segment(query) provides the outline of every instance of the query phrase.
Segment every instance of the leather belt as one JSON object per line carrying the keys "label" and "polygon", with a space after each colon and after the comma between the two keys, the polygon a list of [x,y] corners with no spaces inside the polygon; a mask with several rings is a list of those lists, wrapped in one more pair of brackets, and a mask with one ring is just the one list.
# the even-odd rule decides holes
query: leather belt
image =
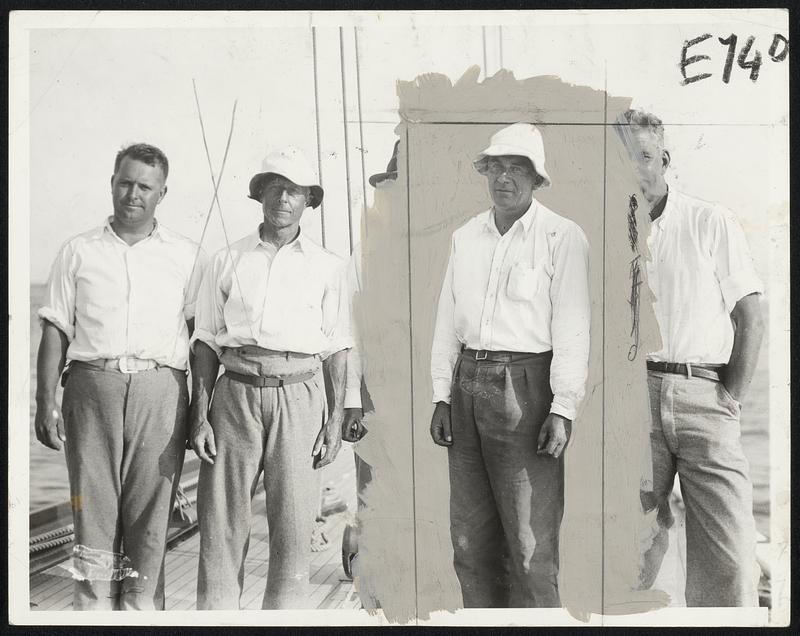
{"label": "leather belt", "polygon": [[303,382],[311,379],[315,376],[316,372],[309,372],[298,375],[280,378],[259,376],[245,375],[226,370],[224,374],[235,381],[262,388],[269,387],[281,387],[285,385]]}
{"label": "leather belt", "polygon": [[719,372],[726,365],[712,365],[700,364],[647,361],[646,364],[648,370],[666,373],[683,375],[689,378],[694,377],[698,377],[719,382],[721,380]]}
{"label": "leather belt", "polygon": [[501,351],[478,350],[463,348],[461,355],[470,360],[492,362],[513,362],[534,357],[547,357],[552,356],[552,351],[540,352],[541,353]]}
{"label": "leather belt", "polygon": [[110,370],[119,371],[123,373],[135,373],[156,368],[161,365],[154,360],[122,356],[124,357],[109,359],[97,359],[86,361],[72,361],[70,364],[85,365],[105,370]]}

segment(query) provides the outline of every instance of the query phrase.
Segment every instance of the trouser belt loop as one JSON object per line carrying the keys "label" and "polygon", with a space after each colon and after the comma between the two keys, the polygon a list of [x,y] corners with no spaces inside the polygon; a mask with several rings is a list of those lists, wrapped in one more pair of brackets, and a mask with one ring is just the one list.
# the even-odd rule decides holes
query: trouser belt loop
{"label": "trouser belt loop", "polygon": [[688,363],[687,361],[686,366],[687,372],[687,376],[688,378],[692,378],[692,370],[691,363]]}

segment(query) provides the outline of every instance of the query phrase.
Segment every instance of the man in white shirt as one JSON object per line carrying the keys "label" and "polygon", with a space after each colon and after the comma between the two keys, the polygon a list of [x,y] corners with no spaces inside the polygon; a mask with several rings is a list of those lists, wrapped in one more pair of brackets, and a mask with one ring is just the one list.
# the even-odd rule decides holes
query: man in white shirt
{"label": "man in white shirt", "polygon": [[[250,183],[250,197],[262,204],[263,223],[251,234],[218,252],[211,260],[198,297],[197,322],[192,341],[194,353],[190,443],[202,461],[198,487],[198,520],[201,537],[197,598],[199,609],[239,608],[251,521],[251,502],[259,477],[263,473],[269,530],[269,565],[263,609],[302,608],[308,603],[309,547],[320,488],[314,469],[332,463],[341,445],[346,356],[352,341],[349,324],[349,301],[342,260],[302,234],[299,223],[306,207],[319,207],[324,194],[311,167],[298,148],[288,147],[269,153]],[[334,403],[328,415],[321,364],[325,364],[331,380]],[[220,362],[225,372],[217,379]]]}
{"label": "man in white shirt", "polygon": [[460,582],[465,607],[560,607],[558,588],[558,535],[563,512],[563,453],[585,386],[588,367],[590,307],[588,288],[588,243],[578,225],[552,212],[533,197],[534,190],[549,184],[541,135],[532,124],[518,123],[498,131],[474,164],[485,177],[494,206],[471,220],[453,233],[450,258],[439,301],[431,363],[435,408],[430,429],[434,443],[448,447],[450,482],[450,514],[455,569]]}
{"label": "man in white shirt", "polygon": [[[73,609],[163,609],[165,544],[170,512],[182,467],[187,432],[189,340],[204,256],[196,244],[156,222],[155,209],[167,192],[168,161],[162,150],[139,143],[117,153],[111,185],[114,212],[104,225],[70,239],[62,246],[51,270],[45,305],[38,311],[43,326],[37,366],[36,431],[39,441],[57,451],[65,441],[75,533],[72,570],[75,580]],[[56,385],[66,360],[69,364],[62,406],[63,422],[55,401]]]}
{"label": "man in white shirt", "polygon": [[642,484],[642,502],[646,511],[656,511],[658,529],[651,546],[643,556],[641,575],[642,586],[650,588],[659,570],[673,520],[668,501],[677,471],[686,510],[686,600],[687,606],[754,606],[758,604],[755,564],[755,530],[752,509],[752,487],[740,440],[741,403],[754,373],[763,332],[759,298],[763,286],[755,272],[742,229],[732,213],[720,205],[695,199],[667,186],[664,175],[670,163],[661,119],[649,113],[630,109],[621,116],[616,128],[631,156],[641,190],[650,207],[651,226],[648,242],[651,257],[647,264],[648,281],[655,298],[654,307],[663,347],[647,357],[648,381],[652,420],[651,440],[652,478]]}

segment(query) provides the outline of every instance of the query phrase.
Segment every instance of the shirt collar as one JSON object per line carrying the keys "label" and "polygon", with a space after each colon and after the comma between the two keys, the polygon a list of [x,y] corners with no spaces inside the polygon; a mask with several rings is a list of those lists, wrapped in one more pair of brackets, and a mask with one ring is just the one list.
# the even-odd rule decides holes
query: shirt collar
{"label": "shirt collar", "polygon": [[[117,234],[115,233],[111,224],[113,220],[113,215],[109,215],[106,219],[104,224],[98,228],[96,230],[91,236],[91,238],[98,239],[103,237],[106,232],[115,237],[119,238]],[[163,241],[171,242],[173,238],[158,221],[154,217],[154,228],[148,236],[156,237]]]}
{"label": "shirt collar", "polygon": [[[300,229],[297,237],[293,240],[284,246],[284,248],[298,250],[304,253],[310,253],[317,245]],[[254,241],[251,249],[255,249],[260,246],[274,249],[274,246],[270,243],[266,242],[261,239],[261,230],[263,226],[261,222],[253,235]]]}
{"label": "shirt collar", "polygon": [[[522,225],[524,235],[528,234],[533,224],[539,207],[535,198],[532,198],[531,204],[524,214],[512,225],[512,229],[518,223]],[[485,229],[492,231],[497,234],[499,233],[495,222],[495,211],[493,206],[488,212],[485,221]]]}
{"label": "shirt collar", "polygon": [[652,220],[652,224],[663,225],[665,217],[667,217],[669,212],[674,206],[674,192],[670,192],[668,185],[667,187],[667,191],[662,199],[655,206],[663,205],[661,212],[657,218]]}

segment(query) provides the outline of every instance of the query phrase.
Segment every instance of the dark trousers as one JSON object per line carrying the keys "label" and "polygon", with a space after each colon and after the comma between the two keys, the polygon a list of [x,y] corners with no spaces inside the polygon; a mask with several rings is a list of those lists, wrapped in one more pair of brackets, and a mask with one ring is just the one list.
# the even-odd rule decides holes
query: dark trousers
{"label": "dark trousers", "polygon": [[456,365],[451,400],[453,443],[449,450],[451,536],[454,550],[454,565],[462,590],[464,607],[561,607],[558,589],[558,535],[563,512],[563,458],[536,455],[537,437],[550,408],[552,397],[549,381],[549,372],[552,353],[548,352],[505,363],[476,361],[462,354]]}

